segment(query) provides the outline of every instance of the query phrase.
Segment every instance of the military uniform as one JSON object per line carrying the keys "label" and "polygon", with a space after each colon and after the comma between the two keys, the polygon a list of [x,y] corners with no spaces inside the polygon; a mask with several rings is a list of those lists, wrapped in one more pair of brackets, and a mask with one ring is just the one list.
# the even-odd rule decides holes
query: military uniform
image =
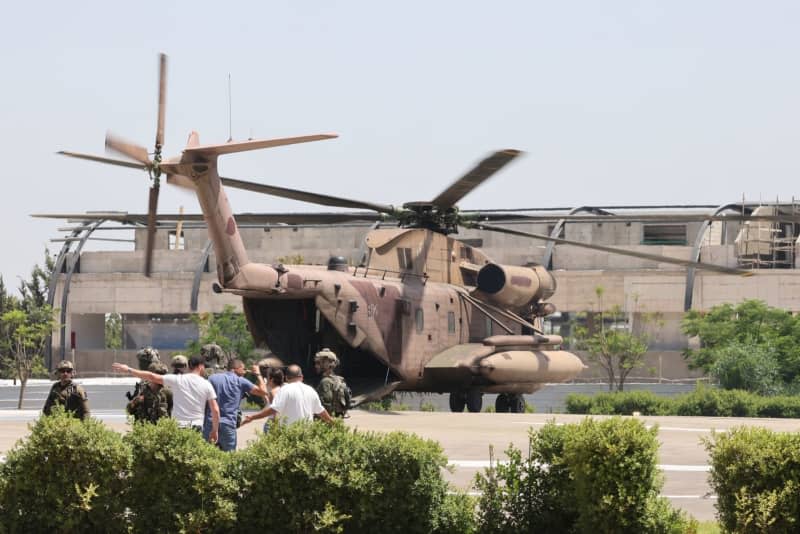
{"label": "military uniform", "polygon": [[62,384],[60,381],[53,384],[43,409],[44,415],[50,415],[53,407],[57,405],[63,406],[65,410],[74,414],[82,420],[90,416],[87,393],[82,386],[74,383],[70,380],[67,384]]}
{"label": "military uniform", "polygon": [[328,412],[331,415],[338,415],[342,410],[341,408],[337,409],[336,404],[336,392],[338,385],[338,380],[342,380],[342,378],[336,375],[331,374],[322,377],[318,385],[317,390],[318,393],[323,406]]}
{"label": "military uniform", "polygon": [[162,387],[154,391],[146,380],[141,382],[140,395],[132,399],[126,408],[128,413],[133,415],[135,421],[145,421],[153,423],[157,422],[161,417],[169,417],[171,414],[172,396],[170,391]]}

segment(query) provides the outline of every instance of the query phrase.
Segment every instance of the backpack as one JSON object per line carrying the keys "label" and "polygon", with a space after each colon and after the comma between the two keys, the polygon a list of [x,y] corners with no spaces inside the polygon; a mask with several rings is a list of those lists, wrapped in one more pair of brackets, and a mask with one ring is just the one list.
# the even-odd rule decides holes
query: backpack
{"label": "backpack", "polygon": [[334,380],[333,397],[334,415],[340,416],[344,416],[350,407],[352,394],[349,387],[341,376],[333,375]]}

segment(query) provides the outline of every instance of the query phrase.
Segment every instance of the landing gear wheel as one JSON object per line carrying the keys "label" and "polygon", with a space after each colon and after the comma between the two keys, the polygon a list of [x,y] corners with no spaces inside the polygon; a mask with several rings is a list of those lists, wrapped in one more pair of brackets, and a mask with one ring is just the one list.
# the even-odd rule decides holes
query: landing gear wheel
{"label": "landing gear wheel", "polygon": [[495,409],[496,413],[505,413],[509,412],[510,406],[510,402],[507,394],[503,393],[498,395],[495,401]]}
{"label": "landing gear wheel", "polygon": [[472,413],[477,413],[481,411],[482,405],[482,392],[475,390],[469,390],[466,394],[466,406],[468,411]]}
{"label": "landing gear wheel", "polygon": [[509,395],[509,404],[511,413],[525,413],[525,402],[523,396],[520,394]]}
{"label": "landing gear wheel", "polygon": [[464,409],[466,402],[466,395],[462,392],[450,392],[449,403],[451,411],[459,413],[464,411]]}

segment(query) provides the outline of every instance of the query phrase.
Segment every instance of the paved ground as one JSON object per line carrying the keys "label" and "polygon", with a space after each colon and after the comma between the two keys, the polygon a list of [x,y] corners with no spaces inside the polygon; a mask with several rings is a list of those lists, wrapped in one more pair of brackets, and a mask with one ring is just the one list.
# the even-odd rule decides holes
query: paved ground
{"label": "paved ground", "polygon": [[[526,450],[528,428],[538,428],[551,419],[565,423],[579,421],[583,416],[539,414],[493,414],[489,413],[401,412],[376,413],[354,410],[347,424],[365,431],[406,431],[438,441],[454,466],[454,472],[445,476],[458,487],[469,490],[474,475],[488,465],[489,446],[494,445],[496,451],[501,452],[509,443]],[[662,493],[676,505],[701,520],[710,520],[715,518],[714,498],[707,483],[708,458],[700,440],[714,429],[720,432],[735,426],[748,425],[762,426],[778,431],[800,431],[800,420],[666,417],[642,417],[645,424],[658,424],[661,444],[659,463],[666,480]],[[29,422],[38,417],[38,410],[0,410],[0,453],[8,451],[17,440],[27,435]],[[100,418],[110,427],[121,432],[127,431],[125,416],[118,410],[95,410],[94,415]],[[240,447],[253,438],[261,425],[251,424],[239,430]]]}

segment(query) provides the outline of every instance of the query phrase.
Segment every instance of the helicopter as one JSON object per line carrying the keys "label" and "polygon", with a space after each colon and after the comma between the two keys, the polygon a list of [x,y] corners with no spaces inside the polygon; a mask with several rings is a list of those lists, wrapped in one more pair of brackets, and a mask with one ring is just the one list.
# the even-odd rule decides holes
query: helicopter
{"label": "helicopter", "polygon": [[[562,349],[563,338],[542,333],[542,320],[557,310],[548,300],[558,288],[555,276],[542,265],[519,266],[498,264],[480,250],[454,238],[460,228],[478,229],[731,274],[750,275],[749,271],[587,243],[497,226],[505,220],[519,220],[520,214],[459,211],[458,202],[522,154],[518,149],[494,151],[431,200],[387,205],[219,176],[216,165],[220,156],[246,151],[333,139],[335,133],[201,145],[197,132],[192,132],[180,156],[163,159],[167,57],[162,53],[159,63],[159,100],[155,146],[152,156],[144,147],[107,133],[105,148],[124,157],[120,159],[62,150],[61,155],[147,171],[150,181],[144,275],[151,276],[154,237],[160,217],[157,210],[161,181],[195,192],[215,252],[217,279],[213,291],[240,295],[248,326],[257,347],[267,348],[285,363],[298,363],[307,371],[313,366],[313,354],[322,347],[331,347],[339,356],[342,373],[360,402],[379,399],[395,391],[448,393],[451,411],[481,412],[484,394],[496,394],[496,412],[524,412],[523,394],[531,394],[546,384],[571,380],[586,367],[577,355]],[[332,257],[326,266],[255,263],[249,259],[225,188],[235,188],[328,206],[361,210],[354,212],[266,215],[267,220],[288,223],[362,221],[374,223],[365,240],[366,251],[360,264],[352,266],[341,257]],[[85,219],[84,215],[41,215]],[[113,213],[96,216],[114,220]],[[118,220],[131,222],[127,215]]]}

